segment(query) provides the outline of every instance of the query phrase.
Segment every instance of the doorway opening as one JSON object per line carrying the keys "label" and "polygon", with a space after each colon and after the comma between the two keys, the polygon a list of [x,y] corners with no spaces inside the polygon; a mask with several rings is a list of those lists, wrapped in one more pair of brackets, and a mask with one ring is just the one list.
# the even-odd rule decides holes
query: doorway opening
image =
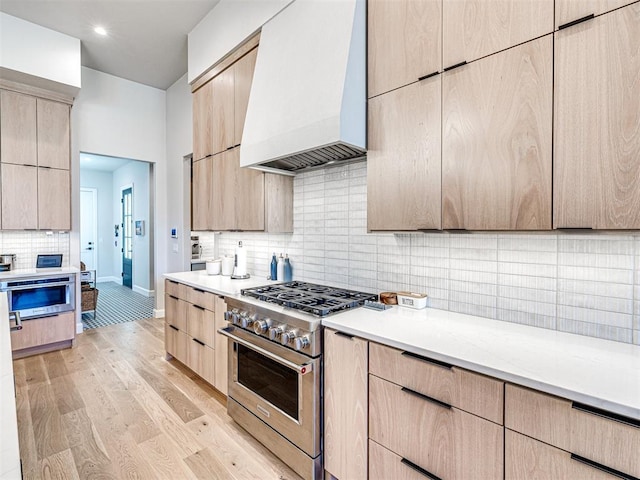
{"label": "doorway opening", "polygon": [[81,259],[86,269],[93,271],[86,277],[94,279],[97,291],[97,305],[94,311],[85,313],[83,308],[82,320],[85,329],[139,319],[153,317],[155,280],[153,272],[154,256],[153,220],[154,200],[153,163],[81,152],[80,157],[80,179],[81,201],[80,209]]}

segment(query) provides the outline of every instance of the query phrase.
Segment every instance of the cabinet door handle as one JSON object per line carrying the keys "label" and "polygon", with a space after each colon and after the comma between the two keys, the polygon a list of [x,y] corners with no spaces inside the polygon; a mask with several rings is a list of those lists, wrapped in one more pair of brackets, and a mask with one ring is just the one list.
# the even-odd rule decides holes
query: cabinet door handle
{"label": "cabinet door handle", "polygon": [[205,346],[205,343],[201,341],[196,338],[193,338],[192,340],[197,343],[201,345],[201,346]]}
{"label": "cabinet door handle", "polygon": [[175,300],[179,300],[179,298],[173,295],[169,295],[169,297]]}
{"label": "cabinet door handle", "polygon": [[578,24],[592,19],[596,17],[593,13],[586,16],[572,21],[565,24],[559,26],[557,30],[562,30]]}
{"label": "cabinet door handle", "polygon": [[598,416],[614,421],[628,425],[633,427],[640,428],[640,420],[633,419],[625,416],[610,412],[594,407],[576,402],[572,402],[572,409],[574,409],[586,413]]}
{"label": "cabinet door handle", "polygon": [[170,328],[171,328],[176,331],[179,331],[179,329],[173,325],[169,324]]}
{"label": "cabinet door handle", "polygon": [[340,331],[336,331],[335,334],[336,335],[348,338],[349,339],[353,339],[354,337],[354,335],[351,335]]}
{"label": "cabinet door handle", "polygon": [[401,355],[418,360],[444,368],[448,369],[452,369],[454,367],[450,364],[437,360],[429,358],[407,351],[403,351]]}
{"label": "cabinet door handle", "polygon": [[427,74],[418,78],[418,81],[422,81],[426,79],[430,78],[439,74],[438,70],[429,74]]}
{"label": "cabinet door handle", "polygon": [[570,458],[575,461],[593,468],[607,473],[611,475],[622,479],[629,480],[640,480],[638,478],[603,465],[596,462],[572,453]]}
{"label": "cabinet door handle", "polygon": [[467,64],[466,60],[448,67],[443,70],[445,72],[447,72],[456,68],[466,65]]}
{"label": "cabinet door handle", "polygon": [[439,406],[447,409],[451,409],[451,405],[423,394],[419,392],[413,390],[406,387],[401,387],[401,390],[406,393],[417,397],[421,399],[435,404]]}
{"label": "cabinet door handle", "polygon": [[198,308],[196,309],[203,310],[204,312],[205,308],[204,307],[197,305],[194,304],[193,307]]}
{"label": "cabinet door handle", "polygon": [[442,480],[437,476],[424,469],[416,464],[405,458],[401,458],[401,463],[421,474],[426,477],[432,480]]}

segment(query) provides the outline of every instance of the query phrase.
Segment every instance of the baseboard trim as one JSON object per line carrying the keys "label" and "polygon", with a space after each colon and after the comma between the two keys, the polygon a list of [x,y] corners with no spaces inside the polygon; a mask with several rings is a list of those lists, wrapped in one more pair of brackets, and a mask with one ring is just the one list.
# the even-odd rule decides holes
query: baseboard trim
{"label": "baseboard trim", "polygon": [[122,285],[122,277],[108,276],[106,277],[98,277],[96,281],[97,283],[104,282],[114,282],[119,284]]}
{"label": "baseboard trim", "polygon": [[155,295],[155,291],[153,290],[149,290],[139,286],[135,285],[133,285],[132,290],[137,293],[138,293],[147,297],[154,297]]}
{"label": "baseboard trim", "polygon": [[153,312],[153,317],[156,318],[164,318],[165,314],[165,310],[163,309],[154,309]]}

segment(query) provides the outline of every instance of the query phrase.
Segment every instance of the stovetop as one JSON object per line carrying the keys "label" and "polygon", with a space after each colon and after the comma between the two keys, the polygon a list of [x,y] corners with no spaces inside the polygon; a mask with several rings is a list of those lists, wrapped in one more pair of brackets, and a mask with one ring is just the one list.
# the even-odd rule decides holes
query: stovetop
{"label": "stovetop", "polygon": [[322,317],[344,310],[362,306],[366,300],[378,300],[377,295],[369,293],[298,281],[250,288],[241,290],[241,295],[255,298],[259,300],[294,309]]}

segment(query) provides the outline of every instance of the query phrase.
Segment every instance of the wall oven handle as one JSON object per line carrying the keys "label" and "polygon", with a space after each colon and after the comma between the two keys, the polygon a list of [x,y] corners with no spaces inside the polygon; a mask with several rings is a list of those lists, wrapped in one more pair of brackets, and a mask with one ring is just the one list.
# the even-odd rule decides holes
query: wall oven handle
{"label": "wall oven handle", "polygon": [[313,370],[313,364],[308,364],[298,365],[266,350],[231,333],[234,327],[227,327],[218,330],[219,333],[229,338],[235,342],[240,344],[265,356],[276,362],[296,371],[300,375],[307,374]]}
{"label": "wall oven handle", "polygon": [[9,320],[11,321],[15,321],[15,326],[10,327],[10,330],[13,331],[21,330],[23,327],[20,315],[18,311],[12,311],[10,312],[9,313]]}

